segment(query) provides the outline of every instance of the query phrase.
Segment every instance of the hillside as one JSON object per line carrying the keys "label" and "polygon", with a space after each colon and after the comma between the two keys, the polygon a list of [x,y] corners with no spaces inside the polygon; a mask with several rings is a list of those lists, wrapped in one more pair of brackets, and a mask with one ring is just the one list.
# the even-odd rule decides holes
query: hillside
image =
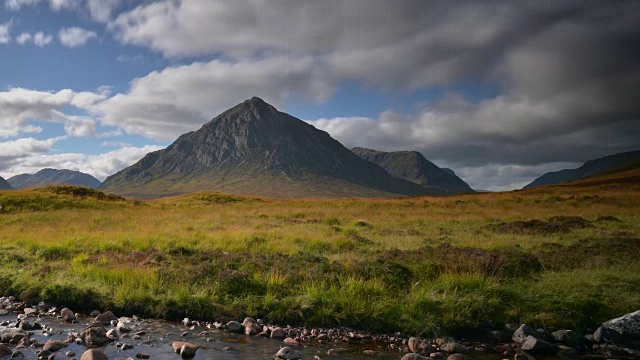
{"label": "hillside", "polygon": [[4,178],[0,177],[0,190],[11,190],[12,188],[11,186]]}
{"label": "hillside", "polygon": [[34,174],[22,174],[11,177],[8,181],[14,189],[22,189],[36,187],[40,187],[62,185],[81,186],[96,189],[100,186],[100,181],[91,175],[77,171],[62,169],[64,170],[51,169],[47,168],[39,171]]}
{"label": "hillside", "polygon": [[222,113],[196,131],[184,134],[167,148],[148,154],[137,163],[107,178],[101,186],[102,190],[120,195],[142,198],[151,198],[181,194],[205,190],[214,190],[229,193],[279,197],[380,197],[427,194],[442,194],[441,190],[425,187],[392,177],[380,167],[358,157],[326,133],[294,117],[279,111],[259,98],[254,97]]}
{"label": "hillside", "polygon": [[529,188],[537,186],[555,184],[579,179],[587,177],[603,171],[614,169],[636,161],[640,161],[640,150],[628,152],[620,153],[588,161],[578,168],[574,169],[566,169],[554,172],[547,173],[539,177],[529,184],[523,188]]}
{"label": "hillside", "polygon": [[441,189],[447,193],[453,194],[460,193],[470,193],[475,191],[469,185],[456,175],[454,171],[450,169],[444,169],[439,167],[428,160],[420,152],[411,151],[383,152],[359,147],[350,150],[363,159],[369,161],[382,167],[392,176],[422,185]]}

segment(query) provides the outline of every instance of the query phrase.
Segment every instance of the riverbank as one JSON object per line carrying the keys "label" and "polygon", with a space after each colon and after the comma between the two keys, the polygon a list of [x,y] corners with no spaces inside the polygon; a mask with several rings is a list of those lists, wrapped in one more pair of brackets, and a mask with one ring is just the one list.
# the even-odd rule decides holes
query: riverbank
{"label": "riverbank", "polygon": [[109,308],[118,313],[181,321],[185,317],[212,321],[222,316],[235,319],[260,318],[269,323],[308,327],[347,327],[379,333],[398,333],[433,338],[448,335],[468,337],[514,324],[528,323],[541,328],[569,329],[582,332],[616,316],[636,310],[640,297],[640,199],[635,188],[590,188],[398,199],[279,200],[206,193],[145,202],[45,189],[0,194],[5,207],[0,217],[0,262],[0,291],[30,301],[65,304],[80,312]]}

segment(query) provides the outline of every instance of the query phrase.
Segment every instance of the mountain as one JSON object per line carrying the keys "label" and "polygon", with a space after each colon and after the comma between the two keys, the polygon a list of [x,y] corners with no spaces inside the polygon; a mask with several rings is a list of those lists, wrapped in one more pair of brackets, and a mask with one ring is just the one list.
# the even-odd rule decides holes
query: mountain
{"label": "mountain", "polygon": [[439,189],[425,188],[409,182],[394,178],[378,166],[361,159],[324,132],[301,120],[280,111],[258,98],[254,97],[222,113],[196,131],[183,134],[175,142],[165,149],[150,153],[135,164],[107,178],[101,186],[102,190],[120,195],[142,198],[151,198],[181,194],[204,190],[215,190],[231,193],[278,197],[361,197],[431,194],[442,194]]}
{"label": "mountain", "polygon": [[82,186],[97,189],[100,185],[100,181],[94,177],[88,174],[76,171],[69,170],[43,169],[34,174],[22,174],[14,176],[8,179],[9,184],[15,189],[20,189],[36,187],[42,187],[52,185],[67,185]]}
{"label": "mountain", "polygon": [[11,186],[4,178],[0,177],[0,190],[11,190],[12,188]]}
{"label": "mountain", "polygon": [[453,170],[439,167],[428,160],[420,152],[412,151],[384,152],[358,147],[350,150],[363,159],[379,165],[388,172],[392,176],[426,186],[438,188],[450,194],[459,193],[470,193],[475,191],[469,185],[456,175]]}
{"label": "mountain", "polygon": [[575,180],[587,177],[603,171],[610,170],[640,160],[640,150],[635,151],[620,153],[588,161],[578,168],[574,169],[566,169],[554,172],[545,173],[523,188],[527,188],[544,185],[555,184],[563,182]]}

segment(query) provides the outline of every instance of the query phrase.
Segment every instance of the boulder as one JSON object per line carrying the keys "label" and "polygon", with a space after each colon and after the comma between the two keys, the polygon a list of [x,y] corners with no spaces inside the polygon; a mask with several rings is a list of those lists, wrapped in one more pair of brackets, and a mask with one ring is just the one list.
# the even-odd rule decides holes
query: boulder
{"label": "boulder", "polygon": [[287,334],[286,330],[283,329],[279,327],[275,327],[271,332],[271,333],[270,337],[274,339],[282,339],[286,338]]}
{"label": "boulder", "polygon": [[254,319],[250,317],[246,317],[243,322],[242,325],[244,326],[244,330],[245,334],[250,335],[254,335],[258,334],[263,331],[262,330],[262,326]]}
{"label": "boulder", "polygon": [[106,332],[106,336],[110,338],[115,340],[119,339],[119,336],[116,330],[117,329],[111,329]]}
{"label": "boulder", "polygon": [[0,344],[0,357],[11,355],[12,355],[12,351],[10,348],[3,344]]}
{"label": "boulder", "polygon": [[132,329],[125,323],[121,321],[119,321],[116,326],[117,330],[121,332],[122,333],[127,333],[132,331]]}
{"label": "boulder", "polygon": [[573,348],[577,348],[582,342],[582,336],[576,332],[571,330],[559,330],[551,333],[551,335],[555,341],[562,343]]}
{"label": "boulder", "polygon": [[629,357],[635,359],[640,359],[640,350],[637,350],[625,347],[612,344],[602,344],[599,349],[601,353],[610,357]]}
{"label": "boulder", "polygon": [[528,336],[532,336],[536,338],[544,340],[548,342],[552,342],[553,338],[545,333],[537,330],[530,326],[526,324],[522,324],[512,335],[512,340],[516,343],[521,345],[526,341]]}
{"label": "boulder", "polygon": [[102,326],[98,324],[94,324],[89,327],[84,329],[79,335],[79,337],[86,346],[94,346],[99,347],[105,345],[112,340],[106,335],[106,329]]}
{"label": "boulder", "polygon": [[455,353],[448,356],[447,360],[470,360],[470,359],[467,355],[460,353]]}
{"label": "boulder", "polygon": [[557,346],[546,341],[532,336],[528,336],[525,342],[522,344],[521,349],[530,353],[539,354],[554,354],[558,352]]}
{"label": "boulder", "polygon": [[621,334],[626,338],[631,338],[640,339],[640,310],[634,312],[626,314],[620,317],[606,321],[602,325],[607,328],[615,330]]}
{"label": "boulder", "polygon": [[623,342],[623,335],[617,331],[613,329],[607,327],[601,326],[594,332],[593,337],[594,341],[598,343],[604,343],[617,344]]}
{"label": "boulder", "polygon": [[180,354],[182,350],[182,348],[186,345],[191,348],[199,349],[197,348],[200,348],[196,345],[188,342],[176,341],[172,343],[172,349],[176,354]]}
{"label": "boulder", "polygon": [[76,317],[74,313],[68,308],[63,308],[60,312],[61,318],[65,321],[70,322],[76,319]]}
{"label": "boulder", "polygon": [[293,351],[290,347],[282,347],[276,354],[276,358],[280,359],[289,360],[295,360],[302,359],[302,356]]}
{"label": "boulder", "polygon": [[186,359],[190,359],[194,357],[198,348],[199,347],[189,343],[185,343],[181,348],[180,350],[180,354],[181,358]]}
{"label": "boulder", "polygon": [[409,354],[405,354],[401,359],[402,360],[431,360],[431,358],[430,357],[426,357],[415,353],[407,353]]}
{"label": "boulder", "polygon": [[410,337],[407,342],[409,349],[412,353],[418,353],[419,349],[419,344],[420,346],[421,341],[419,338],[415,337]]}
{"label": "boulder", "polygon": [[42,349],[48,351],[55,352],[68,346],[68,343],[60,340],[48,340],[45,344]]}
{"label": "boulder", "polygon": [[102,352],[95,349],[89,349],[83,353],[80,359],[81,360],[108,360],[108,357]]}
{"label": "boulder", "polygon": [[100,314],[96,316],[95,321],[100,322],[103,324],[107,325],[111,323],[112,321],[116,321],[118,320],[116,316],[110,311],[107,311],[107,312]]}
{"label": "boulder", "polygon": [[449,342],[442,344],[440,347],[441,350],[451,354],[454,353],[465,353],[466,351],[466,347],[461,344],[457,342]]}
{"label": "boulder", "polygon": [[243,325],[236,321],[230,321],[226,323],[225,328],[226,331],[234,333],[240,333],[244,330]]}

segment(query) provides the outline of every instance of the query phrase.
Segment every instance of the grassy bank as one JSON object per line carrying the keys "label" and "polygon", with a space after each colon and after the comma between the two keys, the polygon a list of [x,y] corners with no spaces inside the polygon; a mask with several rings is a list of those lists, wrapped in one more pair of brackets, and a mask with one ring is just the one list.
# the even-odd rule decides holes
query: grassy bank
{"label": "grassy bank", "polygon": [[636,309],[640,301],[640,191],[635,185],[616,186],[601,184],[594,187],[560,187],[509,193],[399,199],[281,200],[203,193],[139,203],[70,188],[54,188],[0,193],[0,262],[0,293],[17,295],[23,292],[34,299],[69,305],[75,310],[109,309],[151,317],[212,319],[220,314],[240,318],[248,314],[280,323],[332,326],[341,325],[388,332],[398,330],[418,335],[484,328],[490,324],[529,322],[535,325],[581,329]]}

